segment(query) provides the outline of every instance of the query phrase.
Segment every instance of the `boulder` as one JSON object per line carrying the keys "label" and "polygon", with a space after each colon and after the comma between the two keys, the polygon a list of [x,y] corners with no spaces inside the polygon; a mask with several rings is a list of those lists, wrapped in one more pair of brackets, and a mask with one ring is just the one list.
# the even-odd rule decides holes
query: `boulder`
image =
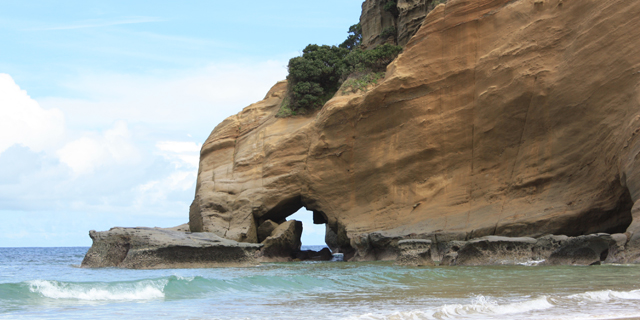
{"label": "boulder", "polygon": [[396,264],[406,266],[432,266],[436,264],[433,262],[431,252],[432,242],[431,240],[417,239],[407,239],[398,241],[398,246],[400,253],[396,260]]}
{"label": "boulder", "polygon": [[108,231],[98,232],[92,230],[89,234],[94,242],[82,262],[82,267],[92,268],[107,267],[114,267],[136,269],[186,268],[202,268],[257,265],[254,254],[262,246],[258,244],[242,243],[222,238],[212,233],[188,233],[166,229],[148,228],[113,228]]}
{"label": "boulder", "polygon": [[266,220],[261,224],[260,225],[257,230],[258,242],[263,242],[267,237],[271,236],[273,232],[278,226],[278,224],[270,220]]}
{"label": "boulder", "polygon": [[325,227],[325,242],[332,252],[333,251],[339,251],[340,246],[338,242],[338,235],[332,230],[328,224],[326,224]]}
{"label": "boulder", "polygon": [[263,247],[261,250],[261,261],[288,261],[293,259],[301,247],[301,237],[303,228],[302,226],[302,222],[295,220],[290,220],[281,224],[273,231],[271,236],[267,237],[263,242]]}

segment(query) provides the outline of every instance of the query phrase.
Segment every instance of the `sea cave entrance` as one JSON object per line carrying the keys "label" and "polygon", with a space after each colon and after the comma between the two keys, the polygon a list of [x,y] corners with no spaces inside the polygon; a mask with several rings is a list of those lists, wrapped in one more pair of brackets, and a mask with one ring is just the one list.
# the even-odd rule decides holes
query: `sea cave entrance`
{"label": "sea cave entrance", "polygon": [[348,243],[344,244],[339,243],[337,234],[338,224],[330,225],[327,216],[324,212],[317,210],[313,210],[315,201],[303,201],[302,196],[297,196],[281,201],[268,212],[257,219],[258,235],[259,242],[263,242],[267,238],[264,229],[270,229],[275,228],[289,221],[295,220],[300,222],[302,227],[301,233],[296,234],[297,239],[292,240],[302,245],[298,246],[292,246],[296,249],[291,250],[290,255],[291,259],[306,260],[340,260],[344,255],[352,252],[351,248]]}

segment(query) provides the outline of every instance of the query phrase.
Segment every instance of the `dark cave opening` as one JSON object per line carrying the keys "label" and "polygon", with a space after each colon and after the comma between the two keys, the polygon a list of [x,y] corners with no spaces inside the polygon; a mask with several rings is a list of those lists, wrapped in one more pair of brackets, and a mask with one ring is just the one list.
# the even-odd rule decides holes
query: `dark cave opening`
{"label": "dark cave opening", "polygon": [[[315,201],[303,198],[302,196],[295,196],[280,201],[270,210],[256,219],[256,226],[259,232],[272,222],[278,225],[291,220],[296,220],[302,223],[302,232],[299,236],[300,247],[290,254],[293,259],[306,260],[331,260],[334,256],[343,257],[345,253],[349,253],[353,251],[348,242],[343,240],[344,243],[339,243],[338,238],[338,227],[337,223],[331,224],[326,213],[315,208]],[[267,237],[259,235],[258,240],[261,242]]]}
{"label": "dark cave opening", "polygon": [[614,208],[609,209],[595,208],[581,213],[565,221],[561,226],[558,234],[563,234],[569,236],[576,236],[599,233],[604,233],[613,234],[625,232],[633,220],[631,212],[633,205],[633,201],[629,191],[626,187],[624,192],[620,195]]}

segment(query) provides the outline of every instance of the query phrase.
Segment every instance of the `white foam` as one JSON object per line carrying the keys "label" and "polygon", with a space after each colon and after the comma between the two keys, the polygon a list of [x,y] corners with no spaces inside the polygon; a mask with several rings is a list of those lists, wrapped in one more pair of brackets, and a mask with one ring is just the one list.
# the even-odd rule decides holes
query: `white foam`
{"label": "white foam", "polygon": [[396,312],[388,315],[378,315],[371,313],[349,318],[347,319],[388,320],[441,319],[447,319],[456,318],[469,315],[500,315],[524,313],[532,311],[549,309],[555,306],[549,302],[548,297],[544,296],[529,300],[501,305],[492,299],[481,296],[477,296],[471,304],[460,304],[444,305],[434,310],[425,311],[417,310]]}
{"label": "white foam", "polygon": [[41,280],[28,281],[31,292],[38,293],[48,298],[55,299],[67,299],[92,301],[109,300],[123,300],[127,301],[138,300],[147,300],[164,298],[163,290],[166,282],[158,281],[149,281],[109,287],[109,286],[90,287],[86,284],[82,284],[62,283],[57,281]]}
{"label": "white foam", "polygon": [[546,296],[544,296],[530,300],[502,305],[500,305],[493,300],[479,295],[472,304],[462,305],[445,305],[439,308],[439,310],[434,313],[434,317],[439,318],[452,318],[460,315],[479,314],[492,314],[499,315],[521,313],[552,308],[554,304],[551,304]]}
{"label": "white foam", "polygon": [[583,301],[604,302],[608,302],[615,299],[622,300],[640,300],[640,290],[626,291],[622,291],[605,290],[601,291],[593,291],[577,294],[572,295],[567,298]]}
{"label": "white foam", "polygon": [[547,260],[543,259],[541,260],[533,260],[521,263],[517,263],[518,265],[525,266],[537,266],[546,261]]}

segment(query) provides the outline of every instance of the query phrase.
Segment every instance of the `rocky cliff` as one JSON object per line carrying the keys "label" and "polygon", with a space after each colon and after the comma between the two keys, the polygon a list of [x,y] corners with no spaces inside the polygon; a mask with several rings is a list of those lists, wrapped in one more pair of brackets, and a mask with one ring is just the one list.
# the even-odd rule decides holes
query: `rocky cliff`
{"label": "rocky cliff", "polygon": [[[371,47],[388,42],[404,46],[409,40],[419,29],[428,12],[434,9],[437,4],[447,2],[443,0],[365,0],[362,6],[362,12],[360,20],[362,31],[363,40],[362,44],[366,47]],[[385,10],[385,5],[392,3],[396,3],[394,11]]]}
{"label": "rocky cliff", "polygon": [[397,25],[399,44],[407,41],[404,52],[389,66],[384,81],[367,92],[336,96],[312,116],[275,118],[286,89],[284,81],[275,85],[263,100],[218,124],[202,147],[196,194],[189,215],[190,230],[212,232],[223,238],[245,242],[258,242],[257,229],[268,220],[279,223],[303,206],[314,212],[314,221],[328,224],[330,245],[357,259],[386,259],[398,255],[397,244],[400,239],[466,240],[490,235],[538,237],[545,234],[580,235],[599,232],[626,232],[632,242],[640,235],[640,163],[640,43],[640,1],[619,0],[451,0],[434,8],[422,21],[427,2],[399,1],[400,20],[380,14],[381,1],[369,0],[363,4],[364,43],[376,43],[375,35],[389,23]]}

